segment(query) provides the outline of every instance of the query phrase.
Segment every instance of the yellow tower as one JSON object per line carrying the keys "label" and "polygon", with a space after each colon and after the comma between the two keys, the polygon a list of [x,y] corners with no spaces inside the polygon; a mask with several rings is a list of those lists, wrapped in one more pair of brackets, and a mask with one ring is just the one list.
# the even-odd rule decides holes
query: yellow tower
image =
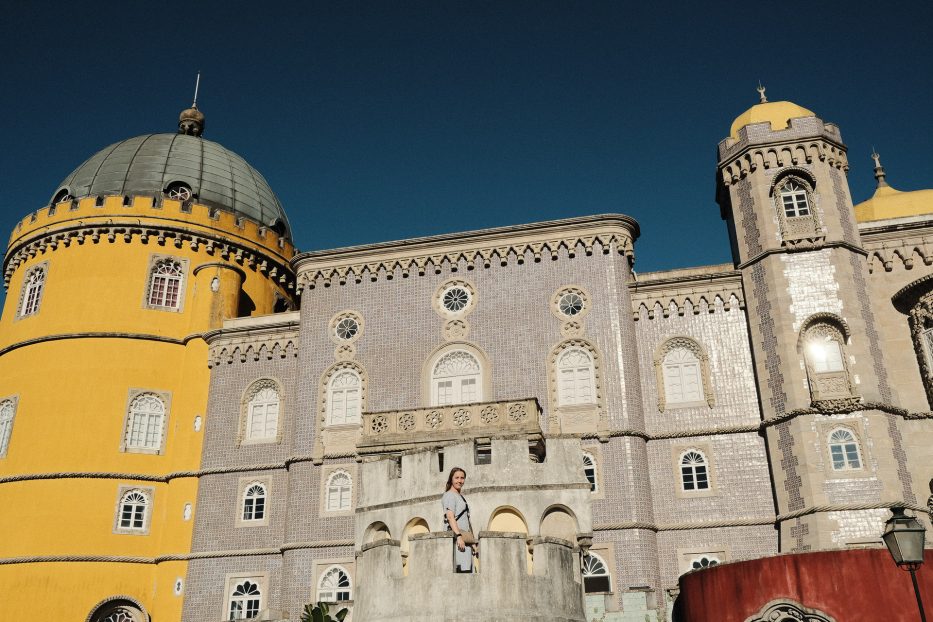
{"label": "yellow tower", "polygon": [[0,605],[0,621],[42,618],[94,622],[180,621],[192,531],[209,380],[208,351],[203,335],[230,317],[267,314],[292,308],[294,284],[289,262],[295,253],[286,216],[264,178],[238,155],[201,137],[205,118],[195,105],[181,113],[178,133],[139,136],[109,146],[88,159],[60,184],[50,204],[17,223],[2,264],[7,296],[0,323]]}

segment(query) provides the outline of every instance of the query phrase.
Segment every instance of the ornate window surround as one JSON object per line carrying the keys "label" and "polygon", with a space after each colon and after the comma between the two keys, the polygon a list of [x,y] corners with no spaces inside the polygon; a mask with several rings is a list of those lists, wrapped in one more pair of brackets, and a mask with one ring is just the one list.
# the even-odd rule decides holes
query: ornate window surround
{"label": "ornate window surround", "polygon": [[[180,313],[184,310],[189,269],[189,259],[170,255],[158,254],[152,254],[149,258],[149,262],[146,273],[146,277],[144,285],[142,305],[144,309],[164,311],[172,313]],[[181,270],[181,277],[179,282],[178,301],[177,307],[174,307],[150,304],[150,292],[155,269],[158,264],[167,260],[173,261],[180,264]]]}
{"label": "ornate window surround", "polygon": [[[823,440],[820,450],[827,481],[842,479],[848,480],[853,479],[874,477],[876,466],[873,461],[870,443],[866,442],[867,437],[863,419],[840,415],[831,417],[824,421],[819,422],[819,432]],[[859,469],[846,468],[839,470],[834,469],[829,441],[833,431],[843,429],[851,433],[856,444],[861,465]]]}
{"label": "ornate window surround", "polygon": [[356,361],[339,361],[332,365],[323,373],[319,382],[318,392],[319,398],[318,417],[318,431],[328,428],[357,428],[361,425],[362,417],[360,422],[355,423],[332,425],[328,423],[329,397],[331,380],[342,370],[353,370],[360,379],[360,409],[361,415],[366,409],[367,381],[367,374],[364,368]]}
{"label": "ornate window surround", "polygon": [[[822,230],[822,224],[818,215],[816,188],[816,178],[809,170],[799,167],[788,167],[777,172],[772,179],[769,191],[780,229],[781,238],[785,243],[803,240],[820,241],[825,237]],[[783,201],[781,189],[787,182],[793,182],[802,187],[806,193],[809,214],[795,217],[787,217]]]}
{"label": "ornate window surround", "polygon": [[[320,500],[319,515],[329,517],[353,515],[356,507],[357,487],[356,469],[354,464],[335,464],[321,469],[320,486]],[[331,481],[336,475],[342,473],[346,475],[350,478],[350,501],[348,508],[337,510],[329,510],[328,507],[329,486]]]}
{"label": "ornate window surround", "polygon": [[692,567],[693,561],[698,560],[703,557],[710,559],[714,559],[720,564],[731,560],[731,548],[718,543],[708,542],[704,543],[696,542],[692,548],[677,548],[678,571],[681,575],[696,569]]}
{"label": "ornate window surround", "polygon": [[437,347],[427,358],[422,366],[422,403],[427,407],[433,406],[433,377],[435,366],[446,355],[456,351],[464,351],[473,356],[479,364],[480,370],[479,402],[494,401],[491,368],[487,354],[474,343],[466,341],[452,341]]}
{"label": "ornate window surround", "polygon": [[111,615],[115,613],[121,612],[130,616],[134,622],[148,622],[150,619],[148,612],[142,604],[134,598],[127,595],[116,595],[107,598],[101,601],[94,606],[89,613],[84,622],[104,622]]}
{"label": "ornate window surround", "polygon": [[[236,446],[239,447],[245,445],[280,443],[282,439],[285,415],[285,400],[282,385],[277,379],[270,377],[261,377],[250,383],[244,391],[241,398],[239,423],[237,431]],[[261,391],[268,388],[275,390],[278,395],[278,415],[276,437],[249,439],[248,432],[251,400]]]}
{"label": "ornate window surround", "polygon": [[[549,387],[549,408],[550,414],[548,427],[550,433],[569,432],[596,432],[600,426],[600,418],[605,409],[604,402],[602,356],[595,344],[583,338],[564,339],[551,348],[547,361],[547,375]],[[589,354],[593,363],[594,402],[586,404],[560,405],[558,364],[563,353],[571,349],[580,349]],[[571,418],[576,423],[570,423]]]}
{"label": "ornate window surround", "polygon": [[[715,399],[712,384],[708,354],[698,341],[690,337],[682,335],[675,335],[664,340],[657,348],[654,358],[654,364],[656,375],[656,383],[658,398],[658,408],[659,412],[676,409],[703,406],[711,408],[715,407]],[[663,367],[665,358],[669,353],[678,348],[688,349],[699,361],[704,400],[696,402],[668,404],[665,389],[664,372]]]}
{"label": "ornate window surround", "polygon": [[837,622],[834,618],[818,610],[808,608],[793,600],[783,598],[770,601],[764,605],[758,613],[747,618],[744,622],[783,622],[787,621],[802,622]]}
{"label": "ornate window surround", "polygon": [[[834,314],[822,312],[810,316],[803,322],[798,336],[797,349],[803,359],[811,395],[812,402],[820,402],[828,400],[838,400],[851,401],[860,399],[854,390],[847,346],[850,341],[850,333],[846,322]],[[835,341],[839,347],[844,370],[835,371],[817,372],[814,367],[812,358],[807,353],[808,344],[818,339]]]}
{"label": "ornate window surround", "polygon": [[[126,485],[119,485],[117,494],[114,515],[113,534],[136,535],[147,535],[149,534],[154,502],[154,488]],[[123,501],[124,497],[134,491],[140,493],[145,496],[147,501],[144,512],[143,528],[135,528],[121,527],[121,517]]]}
{"label": "ornate window surround", "polygon": [[[150,389],[136,388],[129,389],[124,411],[124,415],[119,452],[127,453],[135,453],[161,455],[165,452],[171,415],[171,402],[172,394],[169,392]],[[127,442],[132,421],[131,412],[131,407],[135,399],[146,394],[153,395],[162,401],[164,408],[164,414],[162,420],[161,439],[158,448],[129,447]]]}
{"label": "ornate window surround", "polygon": [[[12,410],[12,414],[8,422],[0,428],[0,459],[6,457],[10,445],[18,407],[18,395],[0,397],[0,417],[2,417],[2,409],[7,403]],[[1,419],[0,424],[4,423]]]}
{"label": "ornate window surround", "polygon": [[[351,344],[355,342],[360,338],[364,331],[365,325],[362,314],[357,311],[350,309],[345,309],[335,314],[328,323],[329,337],[337,346],[343,346]],[[337,332],[337,328],[341,321],[346,319],[352,320],[356,322],[357,330],[354,335],[346,339],[338,337]]]}
{"label": "ornate window surround", "polygon": [[[270,522],[272,509],[271,504],[273,494],[272,487],[272,477],[267,475],[261,476],[244,477],[238,478],[237,485],[237,498],[235,527],[261,527],[268,526]],[[255,484],[259,484],[264,488],[265,497],[263,517],[259,519],[244,520],[243,515],[247,491]]]}
{"label": "ornate window surround", "polygon": [[907,313],[909,326],[921,377],[930,407],[933,408],[933,349],[926,339],[926,331],[933,329],[933,291],[928,291],[919,297]]}
{"label": "ornate window surround", "polygon": [[[49,261],[44,261],[28,268],[24,273],[17,309],[15,316],[15,320],[31,317],[38,314],[41,310],[42,302],[48,280],[49,270]],[[33,309],[27,313],[25,307],[27,300],[27,291],[29,288],[31,276],[37,272],[41,272],[43,276],[41,284],[38,287],[37,299]]]}
{"label": "ornate window surround", "polygon": [[[580,322],[590,311],[592,304],[592,298],[584,287],[575,284],[571,284],[560,288],[552,296],[549,305],[549,309],[554,316],[563,322],[572,321]],[[581,311],[574,315],[566,315],[562,313],[559,307],[561,298],[568,294],[575,294],[581,298],[583,305]]]}
{"label": "ornate window surround", "polygon": [[[718,486],[713,457],[714,454],[710,445],[706,443],[680,444],[672,446],[672,465],[674,477],[674,492],[676,497],[684,499],[719,495]],[[706,469],[708,488],[704,489],[684,490],[681,468],[682,458],[689,452],[699,453],[704,458]]]}
{"label": "ornate window surround", "polygon": [[[435,291],[432,297],[432,306],[436,313],[446,320],[455,319],[462,319],[474,311],[478,300],[476,286],[471,282],[462,278],[447,279]],[[445,308],[443,304],[443,296],[450,288],[459,287],[467,291],[469,298],[465,307],[459,311],[453,312]]]}

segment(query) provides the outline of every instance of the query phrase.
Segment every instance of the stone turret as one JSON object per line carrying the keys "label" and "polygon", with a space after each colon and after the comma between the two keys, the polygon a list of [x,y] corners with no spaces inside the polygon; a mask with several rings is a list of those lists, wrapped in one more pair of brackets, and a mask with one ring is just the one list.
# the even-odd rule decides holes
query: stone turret
{"label": "stone turret", "polygon": [[[585,620],[580,557],[592,540],[589,489],[580,465],[580,445],[577,439],[545,439],[543,457],[540,451],[530,451],[526,435],[452,444],[448,446],[365,460],[361,470],[361,496],[356,514],[358,590],[353,609],[355,622],[412,622],[516,619],[555,622]],[[452,540],[444,528],[440,500],[449,469],[460,465],[468,471],[464,494],[470,505],[473,530],[478,533],[480,556],[475,574],[453,573]],[[396,603],[389,611],[386,602]]]}

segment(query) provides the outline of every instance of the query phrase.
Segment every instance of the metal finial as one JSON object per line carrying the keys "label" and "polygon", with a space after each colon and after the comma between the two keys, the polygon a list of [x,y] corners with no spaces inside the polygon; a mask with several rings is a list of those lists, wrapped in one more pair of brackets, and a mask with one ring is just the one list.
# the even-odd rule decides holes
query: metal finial
{"label": "metal finial", "polygon": [[194,93],[194,97],[193,101],[192,108],[197,108],[197,100],[199,88],[200,76],[200,71],[197,72],[196,83]]}
{"label": "metal finial", "polygon": [[756,90],[758,91],[760,98],[760,103],[767,103],[768,101],[765,95],[766,90],[759,80],[758,86]]}
{"label": "metal finial", "polygon": [[871,157],[874,161],[874,176],[878,183],[878,188],[888,186],[885,179],[886,175],[883,167],[880,161],[880,155],[875,150],[873,145]]}

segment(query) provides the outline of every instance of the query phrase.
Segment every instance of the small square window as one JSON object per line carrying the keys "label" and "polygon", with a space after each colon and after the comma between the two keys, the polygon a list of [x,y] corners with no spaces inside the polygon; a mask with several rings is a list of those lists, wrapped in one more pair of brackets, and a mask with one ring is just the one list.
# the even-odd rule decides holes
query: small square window
{"label": "small square window", "polygon": [[487,465],[492,463],[492,448],[490,443],[477,442],[474,446],[474,465]]}

